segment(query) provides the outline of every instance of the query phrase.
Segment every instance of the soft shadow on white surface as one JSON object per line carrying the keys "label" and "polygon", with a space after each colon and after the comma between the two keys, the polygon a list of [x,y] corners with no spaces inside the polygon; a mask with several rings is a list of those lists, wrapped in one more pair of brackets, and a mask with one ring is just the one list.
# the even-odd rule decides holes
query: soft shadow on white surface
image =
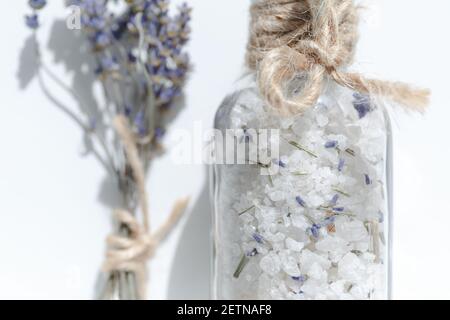
{"label": "soft shadow on white surface", "polygon": [[211,220],[210,189],[209,182],[206,182],[204,187],[197,201],[192,208],[182,231],[174,256],[170,277],[167,296],[168,299],[210,299],[211,262],[212,256],[211,231]]}
{"label": "soft shadow on white surface", "polygon": [[[70,92],[61,92],[73,101],[69,104],[54,92],[55,82],[46,72],[37,73],[38,62],[35,53],[35,43],[32,36],[27,38],[22,48],[18,68],[16,75],[18,86],[21,90],[26,90],[34,78],[38,81],[41,92],[46,97],[49,104],[55,106],[55,112],[61,112],[76,121],[74,114],[79,114],[85,120],[98,117],[101,113],[100,103],[93,89],[97,78],[92,73],[94,60],[84,48],[85,42],[83,36],[67,29],[64,20],[57,20],[52,24],[47,44],[41,42],[41,49],[52,58],[47,60],[46,65],[51,69],[58,69],[62,67],[65,74],[63,78]],[[209,293],[210,240],[209,238],[210,222],[209,198],[208,194],[209,186],[206,184],[198,200],[194,205],[183,230],[176,252],[174,262],[170,276],[169,298],[208,299]],[[90,142],[89,133],[80,128],[80,133],[82,137],[83,151],[79,151],[80,161],[90,161],[94,158],[102,163],[104,170],[104,177],[98,186],[97,200],[105,209],[103,213],[109,215],[113,209],[121,205],[121,197],[115,179],[107,170],[106,165],[94,151]],[[174,107],[165,119],[167,123],[175,119],[183,105],[182,99]],[[104,279],[100,276],[96,283],[92,282],[92,298],[96,297]],[[98,128],[100,135],[105,136],[105,128],[98,122]],[[78,152],[75,144],[73,152]],[[80,251],[85,249],[79,246]]]}
{"label": "soft shadow on white surface", "polygon": [[29,36],[25,41],[22,49],[20,54],[19,63],[19,67],[16,74],[16,77],[19,82],[19,86],[20,90],[26,89],[35,76],[37,69],[36,58],[34,53],[35,51],[35,44],[32,36]]}
{"label": "soft shadow on white surface", "polygon": [[[94,62],[84,49],[85,40],[82,35],[66,28],[64,20],[56,20],[52,25],[48,42],[46,46],[41,43],[36,44],[32,35],[27,38],[21,52],[19,66],[16,75],[20,89],[25,90],[36,76],[41,90],[50,103],[51,103],[80,126],[80,131],[84,135],[84,150],[79,154],[84,157],[93,154],[107,171],[107,165],[100,155],[94,151],[89,134],[82,126],[89,123],[89,119],[100,118],[101,110],[94,94],[94,85],[96,78],[91,72]],[[57,76],[51,69],[57,66],[63,66],[66,74],[71,76],[71,81],[66,83],[56,80]],[[68,104],[62,102],[54,92],[55,86],[60,89],[75,102],[76,108],[72,109]],[[38,45],[42,55],[48,52],[52,54],[52,64],[44,61],[42,66],[38,68],[39,62],[36,56],[36,45]],[[96,126],[97,134],[104,138],[105,128],[100,121]],[[108,198],[103,204],[111,205]]]}
{"label": "soft shadow on white surface", "polygon": [[[79,125],[80,132],[82,136],[83,149],[78,153],[82,159],[87,160],[87,156],[92,155],[102,165],[104,178],[99,187],[97,199],[104,207],[108,208],[105,212],[109,213],[111,208],[119,206],[121,202],[120,194],[115,179],[108,172],[108,167],[105,161],[93,148],[89,132],[85,131],[80,120],[88,122],[91,118],[98,118],[102,112],[96,100],[93,87],[97,78],[91,73],[93,62],[92,58],[83,49],[86,41],[83,36],[66,28],[64,20],[56,20],[52,25],[48,42],[46,46],[41,43],[37,44],[33,36],[27,38],[21,52],[18,69],[16,76],[21,90],[26,90],[31,81],[36,77],[41,91],[48,101],[56,107],[57,111],[64,113],[70,119]],[[61,89],[61,85],[51,77],[56,74],[50,69],[62,65],[66,74],[71,76],[71,80],[63,84],[66,88],[64,93],[70,97],[73,102],[70,106],[62,101],[54,92],[55,85]],[[49,52],[53,58],[51,63],[44,62],[44,66],[39,67],[39,62],[36,55],[36,45],[40,45],[40,51]],[[92,298],[96,297],[103,278],[99,276],[100,282],[92,283]],[[96,128],[99,135],[104,137],[106,133],[104,126],[100,123]],[[50,72],[46,71],[45,67],[49,68]],[[79,250],[84,250],[80,246]]]}

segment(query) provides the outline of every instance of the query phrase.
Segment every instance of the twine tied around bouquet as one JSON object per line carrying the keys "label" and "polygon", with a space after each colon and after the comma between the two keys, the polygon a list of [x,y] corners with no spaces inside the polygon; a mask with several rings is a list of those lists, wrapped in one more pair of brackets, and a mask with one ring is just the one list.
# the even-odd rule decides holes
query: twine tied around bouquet
{"label": "twine tied around bouquet", "polygon": [[[340,85],[361,93],[383,96],[403,106],[408,110],[423,112],[428,104],[430,92],[425,89],[416,89],[404,83],[369,79],[358,73],[349,73],[342,70],[346,66],[352,63],[354,51],[358,38],[357,32],[358,22],[357,9],[352,0],[259,0],[252,5],[251,12],[252,18],[250,39],[247,51],[247,64],[253,70],[257,70],[259,88],[269,105],[283,115],[293,115],[302,113],[317,102],[326,82],[330,78]],[[304,84],[292,95],[287,95],[286,84],[299,77],[304,78]]]}
{"label": "twine tied around bouquet", "polygon": [[139,204],[142,212],[143,221],[141,225],[136,217],[126,210],[115,210],[114,215],[118,223],[125,225],[129,231],[129,235],[125,236],[117,234],[112,234],[107,237],[107,243],[108,249],[106,255],[106,260],[102,268],[104,272],[119,271],[123,271],[134,272],[136,277],[138,295],[138,299],[145,299],[147,276],[146,265],[147,261],[153,257],[160,244],[168,236],[175,226],[184,212],[189,202],[188,198],[178,200],[175,204],[167,220],[154,232],[150,232],[149,213],[145,183],[145,174],[139,156],[135,141],[135,137],[129,128],[127,119],[123,116],[117,116],[114,121],[114,126],[124,147],[126,155],[131,167],[138,191]]}

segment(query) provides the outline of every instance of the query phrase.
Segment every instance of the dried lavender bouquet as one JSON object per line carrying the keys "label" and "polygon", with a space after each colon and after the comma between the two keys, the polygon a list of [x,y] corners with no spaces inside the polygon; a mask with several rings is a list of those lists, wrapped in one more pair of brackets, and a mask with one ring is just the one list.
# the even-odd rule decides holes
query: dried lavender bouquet
{"label": "dried lavender bouquet", "polygon": [[[116,233],[107,238],[108,249],[102,275],[102,283],[98,299],[145,299],[146,261],[152,257],[160,242],[164,240],[187,206],[187,198],[177,201],[167,220],[159,229],[151,233],[145,179],[152,160],[162,152],[161,140],[165,133],[166,127],[176,111],[174,105],[180,98],[189,68],[189,61],[184,49],[189,37],[190,8],[185,4],[179,7],[176,15],[172,16],[169,11],[169,0],[74,0],[67,3],[77,6],[81,31],[84,35],[96,66],[92,71],[96,74],[104,92],[106,104],[99,116],[86,118],[68,109],[64,109],[89,135],[92,150],[116,180],[123,198],[121,207],[114,211],[117,224]],[[26,24],[33,32],[38,60],[38,75],[45,73],[71,95],[76,96],[75,92],[56,77],[40,58],[37,31],[40,25],[39,11],[46,6],[46,0],[28,0],[33,13],[25,17]]]}

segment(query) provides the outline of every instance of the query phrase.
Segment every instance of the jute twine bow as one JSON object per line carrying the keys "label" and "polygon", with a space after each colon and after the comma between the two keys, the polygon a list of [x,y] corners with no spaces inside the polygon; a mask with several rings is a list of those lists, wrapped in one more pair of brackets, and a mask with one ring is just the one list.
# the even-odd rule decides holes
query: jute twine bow
{"label": "jute twine bow", "polygon": [[[298,114],[315,105],[324,88],[325,83],[330,78],[340,85],[361,93],[378,95],[392,100],[410,110],[423,112],[428,104],[430,92],[425,89],[415,89],[405,83],[369,79],[360,74],[344,72],[342,68],[352,63],[354,51],[357,41],[358,13],[352,0],[258,0],[252,7],[251,35],[247,53],[247,63],[250,68],[258,71],[258,83],[261,93],[270,105],[283,115]],[[287,94],[286,84],[299,77],[305,80],[301,88],[294,94]]]}
{"label": "jute twine bow", "polygon": [[142,226],[139,222],[136,217],[126,210],[116,210],[114,215],[118,222],[126,226],[129,231],[129,235],[125,236],[114,234],[108,236],[107,240],[108,250],[106,254],[106,260],[103,266],[103,272],[120,271],[125,271],[134,272],[136,276],[138,299],[145,299],[147,276],[146,265],[147,261],[153,257],[159,245],[169,234],[178,221],[188,205],[189,199],[185,198],[177,201],[165,223],[152,233],[150,232],[149,213],[145,183],[145,174],[139,156],[135,141],[135,137],[129,128],[127,119],[122,116],[117,116],[114,122],[114,126],[119,136],[124,147],[127,158],[130,164],[137,187],[139,199],[139,204],[141,209],[143,220]]}

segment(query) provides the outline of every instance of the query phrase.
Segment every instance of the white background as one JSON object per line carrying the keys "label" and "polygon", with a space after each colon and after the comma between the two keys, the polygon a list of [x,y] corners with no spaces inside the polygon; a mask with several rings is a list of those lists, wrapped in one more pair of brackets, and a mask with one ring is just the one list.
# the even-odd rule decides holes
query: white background
{"label": "white background", "polygon": [[[31,74],[29,53],[22,53],[30,32],[23,25],[23,15],[28,12],[26,1],[9,1],[0,23],[1,50],[0,55],[0,153],[0,298],[26,298],[89,299],[93,297],[94,286],[104,252],[104,238],[111,229],[110,215],[113,190],[101,166],[91,155],[83,155],[83,138],[79,128],[48,100]],[[450,299],[450,293],[450,150],[450,88],[448,84],[450,48],[448,41],[450,2],[441,0],[368,0],[361,29],[362,34],[355,68],[375,76],[402,80],[431,88],[433,92],[432,107],[425,116],[409,116],[397,111],[394,115],[395,139],[395,182],[394,295],[395,299]],[[199,165],[177,166],[170,162],[170,145],[169,154],[157,161],[148,180],[148,185],[154,225],[160,223],[177,197],[191,194],[192,200],[189,212],[169,241],[162,246],[151,266],[150,297],[155,299],[176,298],[209,298],[210,238],[210,216],[206,168]],[[190,0],[193,10],[192,40],[189,47],[194,67],[187,89],[187,106],[171,127],[192,130],[195,120],[210,126],[217,107],[242,70],[247,34],[249,0]],[[43,27],[40,32],[40,38],[45,50],[44,58],[61,77],[70,84],[74,78],[70,61],[77,58],[76,48],[67,35],[69,31],[52,23],[56,19],[63,19],[67,14],[61,1],[52,1],[42,15]],[[49,82],[50,91],[61,101],[77,111],[77,104],[62,91]]]}

